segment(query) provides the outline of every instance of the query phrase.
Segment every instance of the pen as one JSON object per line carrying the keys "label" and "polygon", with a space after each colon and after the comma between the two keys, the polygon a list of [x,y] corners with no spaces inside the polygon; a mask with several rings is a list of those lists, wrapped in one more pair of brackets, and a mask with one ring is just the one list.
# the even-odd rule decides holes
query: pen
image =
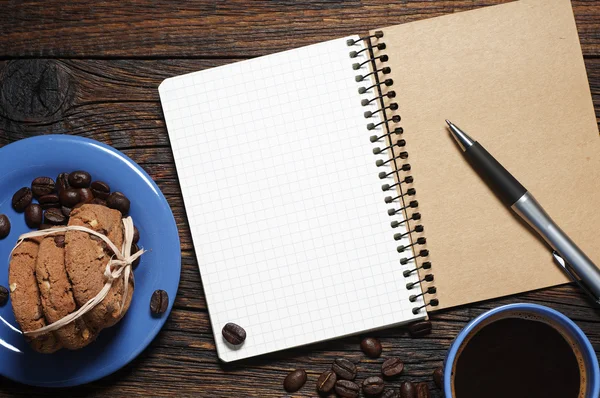
{"label": "pen", "polygon": [[548,244],[553,250],[552,254],[555,260],[562,268],[593,300],[596,304],[600,304],[600,271],[596,266],[581,250],[556,224],[531,194],[482,146],[450,121],[446,120],[453,137],[457,141],[469,163],[505,205],[509,207],[535,230]]}

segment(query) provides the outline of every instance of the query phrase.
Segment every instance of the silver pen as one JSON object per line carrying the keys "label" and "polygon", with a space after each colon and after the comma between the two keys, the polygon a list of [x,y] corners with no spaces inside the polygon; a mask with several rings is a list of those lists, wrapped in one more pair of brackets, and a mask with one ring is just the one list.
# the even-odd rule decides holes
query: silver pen
{"label": "silver pen", "polygon": [[530,193],[490,154],[481,145],[452,123],[446,120],[452,135],[463,151],[465,156],[473,168],[495,193],[504,204],[509,207],[534,229],[547,243],[553,250],[552,254],[555,260],[562,268],[593,300],[596,304],[600,304],[600,270],[565,233],[561,230]]}

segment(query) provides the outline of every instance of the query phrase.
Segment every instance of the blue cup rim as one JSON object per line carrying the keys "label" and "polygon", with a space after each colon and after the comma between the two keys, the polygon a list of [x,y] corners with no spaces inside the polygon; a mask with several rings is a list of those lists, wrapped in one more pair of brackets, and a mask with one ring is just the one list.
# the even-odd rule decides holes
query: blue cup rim
{"label": "blue cup rim", "polygon": [[458,335],[451,346],[445,361],[444,374],[444,390],[446,398],[454,398],[451,389],[451,380],[452,366],[456,358],[457,352],[466,338],[473,330],[477,326],[486,319],[499,313],[512,310],[537,312],[547,316],[560,322],[575,339],[580,346],[583,354],[586,365],[591,368],[588,373],[589,384],[591,388],[587,393],[589,397],[596,397],[600,396],[600,367],[594,350],[589,340],[582,330],[569,318],[565,315],[551,308],[537,304],[521,303],[515,303],[498,307],[488,311],[480,315],[471,321]]}

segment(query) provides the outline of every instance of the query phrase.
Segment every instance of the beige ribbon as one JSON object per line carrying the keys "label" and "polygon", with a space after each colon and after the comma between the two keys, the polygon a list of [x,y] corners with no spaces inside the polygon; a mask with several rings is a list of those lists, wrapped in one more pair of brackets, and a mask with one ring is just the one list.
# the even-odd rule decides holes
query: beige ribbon
{"label": "beige ribbon", "polygon": [[10,253],[11,258],[13,252],[25,239],[52,235],[74,230],[87,233],[96,236],[104,241],[114,254],[105,267],[104,275],[106,280],[103,287],[96,296],[88,301],[76,311],[66,316],[51,324],[35,330],[24,332],[24,334],[33,337],[53,331],[57,330],[82,316],[91,310],[105,298],[111,288],[113,281],[123,276],[125,288],[120,310],[122,313],[128,293],[128,285],[132,263],[146,251],[142,249],[131,255],[131,250],[133,242],[134,227],[131,217],[122,219],[124,227],[124,240],[122,249],[120,251],[107,236],[88,228],[79,226],[68,226],[30,232],[20,235],[17,243]]}

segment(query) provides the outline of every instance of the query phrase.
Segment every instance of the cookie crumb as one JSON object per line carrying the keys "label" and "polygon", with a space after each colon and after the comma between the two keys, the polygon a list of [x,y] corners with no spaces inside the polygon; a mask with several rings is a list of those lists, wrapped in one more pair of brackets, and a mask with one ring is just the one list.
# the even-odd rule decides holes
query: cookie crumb
{"label": "cookie crumb", "polygon": [[13,292],[16,290],[17,286],[17,284],[15,283],[11,283],[9,287],[10,287],[10,291]]}

